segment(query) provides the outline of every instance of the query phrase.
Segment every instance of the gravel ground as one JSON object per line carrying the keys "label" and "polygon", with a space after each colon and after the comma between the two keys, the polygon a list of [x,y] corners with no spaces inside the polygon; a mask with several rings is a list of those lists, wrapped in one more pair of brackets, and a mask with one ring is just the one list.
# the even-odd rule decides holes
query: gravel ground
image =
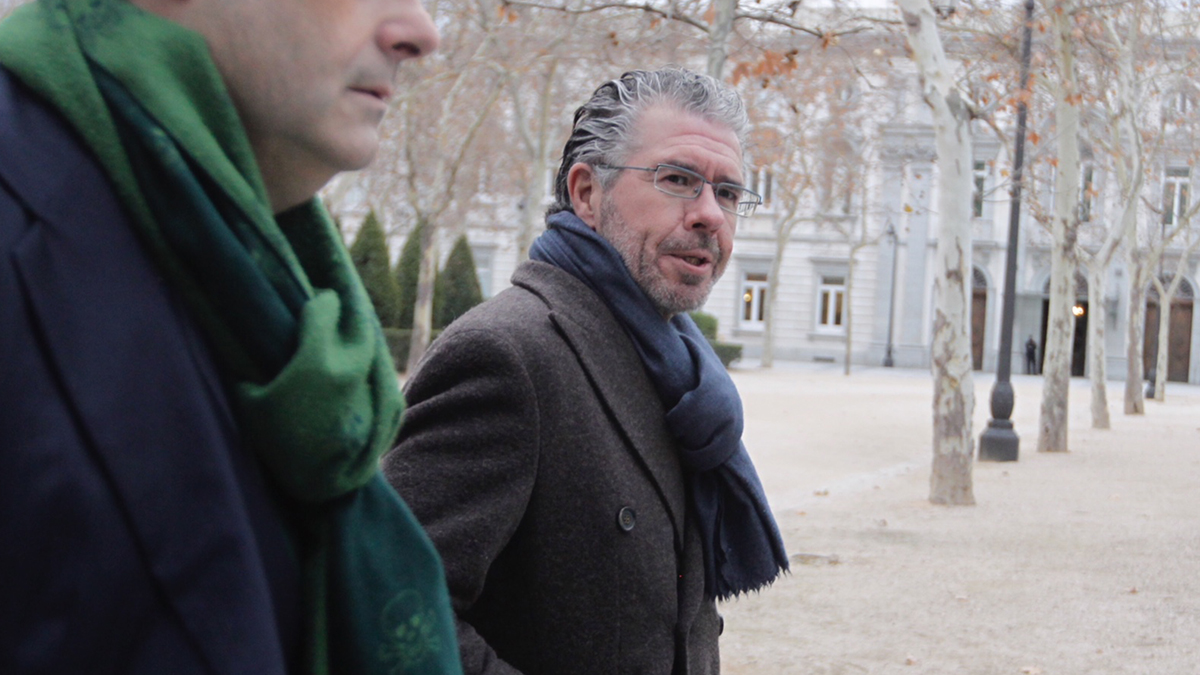
{"label": "gravel ground", "polygon": [[[1200,666],[1200,387],[1171,383],[1166,403],[1147,402],[1146,416],[1122,415],[1122,382],[1109,383],[1112,430],[1090,429],[1090,391],[1084,379],[1072,382],[1070,453],[1036,453],[1036,426],[1042,378],[1016,375],[1015,423],[1021,442],[1019,462],[976,464],[974,475],[976,507],[936,507],[928,504],[932,386],[927,370],[863,369],[846,378],[835,365],[779,364],[769,371],[745,366],[733,372],[747,411],[746,443],[758,466],[792,558],[792,573],[764,591],[723,605],[722,665],[725,675],[901,673],[983,675],[1136,674],[1196,674]],[[985,428],[992,377],[981,373],[976,379],[975,438]]]}

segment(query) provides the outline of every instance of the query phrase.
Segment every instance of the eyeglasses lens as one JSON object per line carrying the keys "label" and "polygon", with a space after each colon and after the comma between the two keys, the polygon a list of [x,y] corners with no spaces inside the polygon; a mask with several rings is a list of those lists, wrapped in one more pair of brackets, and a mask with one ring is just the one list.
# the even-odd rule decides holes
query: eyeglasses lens
{"label": "eyeglasses lens", "polygon": [[[707,180],[697,173],[683,168],[666,165],[658,165],[655,175],[655,185],[661,191],[676,196],[691,199],[698,198]],[[729,183],[713,183],[714,195],[720,208],[728,212],[744,216],[751,215],[757,201],[751,198],[747,190]]]}

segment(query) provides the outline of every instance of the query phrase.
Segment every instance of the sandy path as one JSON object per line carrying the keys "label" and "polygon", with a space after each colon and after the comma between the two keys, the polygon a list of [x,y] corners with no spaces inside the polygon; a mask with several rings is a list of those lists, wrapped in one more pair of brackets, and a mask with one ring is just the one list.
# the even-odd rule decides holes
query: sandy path
{"label": "sandy path", "polygon": [[[1041,378],[1018,376],[1015,419],[1022,444],[1018,463],[978,463],[975,472],[976,507],[948,508],[928,505],[931,383],[925,371],[867,369],[846,378],[831,366],[783,364],[768,372],[745,367],[734,373],[747,410],[746,438],[794,558],[792,574],[760,594],[724,604],[723,671],[728,675],[875,673],[1030,674],[1200,674],[1200,387],[1172,384],[1166,404],[1148,403],[1144,418],[1121,415],[1122,383],[1110,383],[1113,430],[1091,431],[1087,382],[1075,380],[1071,394],[1071,454],[1035,453]],[[977,378],[975,437],[985,427],[991,377]]]}

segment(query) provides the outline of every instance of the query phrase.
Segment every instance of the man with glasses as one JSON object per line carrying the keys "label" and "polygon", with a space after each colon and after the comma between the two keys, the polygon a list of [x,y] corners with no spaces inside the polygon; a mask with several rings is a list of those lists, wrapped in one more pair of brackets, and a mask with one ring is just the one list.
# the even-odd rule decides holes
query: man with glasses
{"label": "man with glasses", "polygon": [[600,87],[576,113],[544,233],[513,277],[513,286],[452,324],[433,346],[405,389],[411,405],[397,448],[384,459],[385,475],[410,503],[444,557],[466,673],[549,675],[604,673],[706,674],[719,672],[717,640],[722,628],[715,602],[768,585],[788,565],[781,538],[742,440],[741,404],[731,379],[686,312],[701,306],[728,263],[738,219],[751,215],[761,198],[743,186],[742,140],[748,122],[738,95],[711,78],[679,69],[631,72]]}

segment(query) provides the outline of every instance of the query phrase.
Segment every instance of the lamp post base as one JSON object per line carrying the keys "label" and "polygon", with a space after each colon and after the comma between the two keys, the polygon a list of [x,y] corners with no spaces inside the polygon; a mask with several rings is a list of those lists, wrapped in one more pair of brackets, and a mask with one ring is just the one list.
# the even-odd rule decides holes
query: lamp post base
{"label": "lamp post base", "polygon": [[1010,420],[998,419],[990,419],[987,428],[981,435],[980,440],[979,461],[1018,461],[1019,439]]}

